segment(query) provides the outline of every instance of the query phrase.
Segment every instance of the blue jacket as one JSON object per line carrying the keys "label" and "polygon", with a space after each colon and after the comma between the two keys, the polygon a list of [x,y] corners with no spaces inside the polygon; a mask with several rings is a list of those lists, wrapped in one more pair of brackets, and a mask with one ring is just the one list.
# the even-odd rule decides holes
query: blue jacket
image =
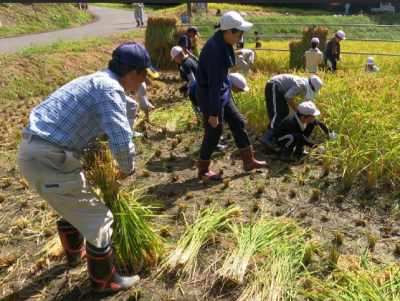
{"label": "blue jacket", "polygon": [[196,97],[201,110],[207,112],[212,116],[218,116],[222,108],[227,104],[231,97],[227,75],[228,73],[228,69],[233,67],[236,63],[233,46],[225,43],[221,30],[217,30],[211,39],[207,41],[200,54],[196,78],[197,82]]}

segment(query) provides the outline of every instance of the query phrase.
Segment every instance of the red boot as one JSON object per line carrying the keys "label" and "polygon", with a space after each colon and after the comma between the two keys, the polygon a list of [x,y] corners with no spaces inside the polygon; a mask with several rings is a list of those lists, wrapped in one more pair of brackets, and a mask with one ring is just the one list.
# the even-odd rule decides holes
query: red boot
{"label": "red boot", "polygon": [[245,171],[250,171],[254,169],[266,167],[266,162],[264,161],[256,161],[253,155],[252,147],[250,147],[245,149],[239,150],[243,163],[243,167]]}
{"label": "red boot", "polygon": [[80,232],[73,226],[70,223],[63,219],[59,219],[57,222],[57,228],[61,241],[63,247],[67,256],[69,266],[74,267],[78,266],[86,255],[86,252],[84,244],[84,239]]}
{"label": "red boot", "polygon": [[204,176],[206,176],[210,178],[212,180],[217,180],[221,179],[221,174],[212,172],[209,167],[211,162],[210,160],[203,160],[199,159],[198,162],[198,177],[201,178]]}

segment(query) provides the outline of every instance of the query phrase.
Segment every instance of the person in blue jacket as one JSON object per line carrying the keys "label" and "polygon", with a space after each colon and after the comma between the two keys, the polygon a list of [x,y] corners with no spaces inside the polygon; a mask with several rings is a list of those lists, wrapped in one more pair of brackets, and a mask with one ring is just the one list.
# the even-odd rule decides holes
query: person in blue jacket
{"label": "person in blue jacket", "polygon": [[244,170],[248,171],[266,166],[266,161],[256,161],[254,158],[251,144],[249,140],[245,126],[245,118],[238,110],[232,98],[231,92],[227,75],[229,68],[232,68],[236,63],[233,45],[239,41],[244,32],[252,27],[252,24],[244,21],[242,17],[236,12],[231,11],[222,16],[220,23],[220,30],[216,31],[213,36],[204,46],[200,55],[198,67],[196,74],[197,85],[196,92],[196,98],[203,116],[205,132],[202,143],[198,164],[198,177],[206,176],[213,180],[217,180],[221,178],[221,174],[210,171],[211,157],[223,131],[223,120],[227,121],[234,137],[235,143],[239,150],[243,163]]}

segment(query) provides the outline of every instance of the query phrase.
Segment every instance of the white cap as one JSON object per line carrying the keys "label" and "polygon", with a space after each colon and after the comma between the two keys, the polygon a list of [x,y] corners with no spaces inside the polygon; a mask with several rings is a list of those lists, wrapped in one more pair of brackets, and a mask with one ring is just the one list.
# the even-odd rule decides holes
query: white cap
{"label": "white cap", "polygon": [[220,29],[222,30],[226,30],[235,28],[239,30],[245,31],[250,29],[253,25],[254,24],[244,21],[243,19],[238,13],[234,11],[230,11],[223,15],[220,21]]}
{"label": "white cap", "polygon": [[312,38],[311,43],[316,42],[318,45],[320,41],[319,40],[317,37],[313,37],[315,38]]}
{"label": "white cap", "polygon": [[244,91],[248,91],[251,89],[247,86],[247,82],[245,78],[245,77],[238,73],[231,73],[230,75],[229,73],[229,78],[234,86],[238,87],[238,88],[243,90]]}
{"label": "white cap", "polygon": [[372,57],[368,57],[367,59],[367,63],[366,61],[367,65],[373,65],[374,63],[374,58]]}
{"label": "white cap", "polygon": [[298,111],[303,115],[308,115],[317,116],[321,114],[322,113],[318,110],[317,109],[314,103],[310,101],[305,101],[298,105]]}
{"label": "white cap", "polygon": [[316,93],[319,94],[321,93],[319,92],[322,87],[323,84],[321,79],[316,75],[312,75],[310,78],[310,81],[311,83],[314,87]]}
{"label": "white cap", "polygon": [[345,39],[345,35],[344,31],[340,30],[338,30],[336,34],[340,39],[345,40],[346,38]]}
{"label": "white cap", "polygon": [[171,61],[173,61],[175,57],[176,56],[180,53],[184,51],[183,50],[182,47],[178,46],[174,46],[171,50],[170,53],[172,58]]}

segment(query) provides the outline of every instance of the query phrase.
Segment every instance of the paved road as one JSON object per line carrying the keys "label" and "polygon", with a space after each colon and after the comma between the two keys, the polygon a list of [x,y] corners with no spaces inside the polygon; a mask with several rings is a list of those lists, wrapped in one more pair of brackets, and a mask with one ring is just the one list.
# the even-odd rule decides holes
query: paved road
{"label": "paved road", "polygon": [[[59,37],[73,40],[78,39],[82,39],[86,37],[94,37],[110,35],[114,33],[136,29],[136,22],[134,19],[134,11],[129,11],[125,10],[108,8],[97,6],[89,5],[89,12],[97,17],[95,21],[81,26],[41,33],[25,35],[0,39],[0,53],[14,52],[22,49],[32,44],[50,44],[56,42]],[[146,27],[147,16],[148,15],[144,14],[144,24]]]}

